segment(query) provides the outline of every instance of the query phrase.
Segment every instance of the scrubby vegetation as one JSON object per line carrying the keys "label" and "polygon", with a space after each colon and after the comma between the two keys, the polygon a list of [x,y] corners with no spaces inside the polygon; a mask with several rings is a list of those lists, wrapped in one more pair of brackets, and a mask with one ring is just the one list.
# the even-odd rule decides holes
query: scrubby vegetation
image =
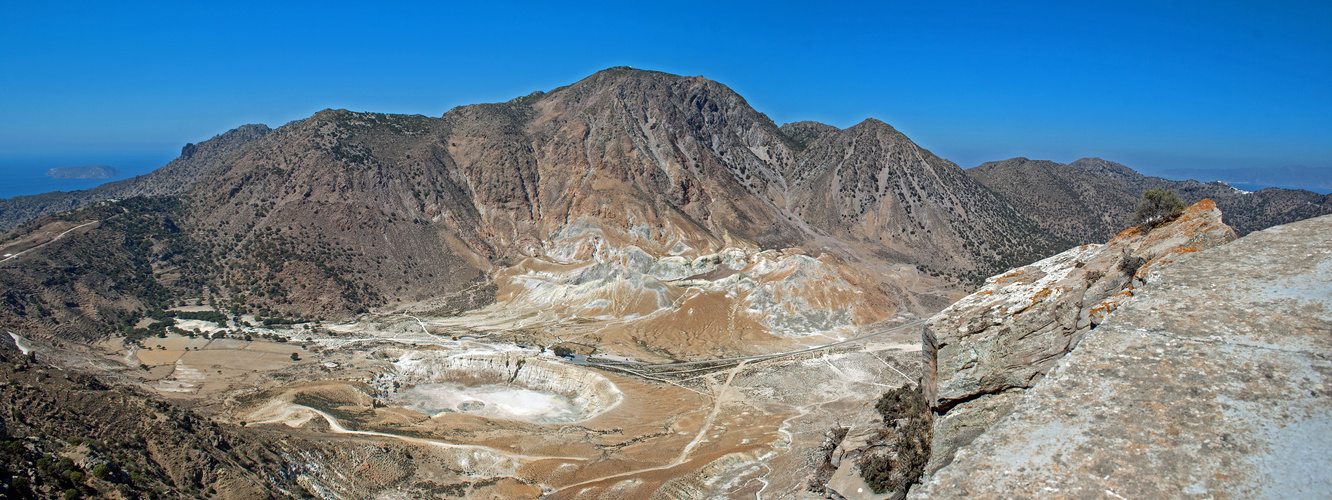
{"label": "scrubby vegetation", "polygon": [[[78,210],[36,220],[18,232],[74,224],[90,224],[78,238],[66,238],[44,249],[41,256],[7,268],[0,278],[0,314],[11,321],[26,321],[27,325],[9,324],[5,327],[35,329],[35,325],[64,337],[100,337],[109,333],[131,331],[146,314],[169,307],[175,297],[200,295],[216,269],[213,252],[191,238],[175,221],[184,219],[181,199],[168,197],[137,197],[125,200],[101,203]],[[159,318],[159,324],[150,331],[134,332],[141,336],[156,334],[170,325]]]}
{"label": "scrubby vegetation", "polygon": [[1142,229],[1147,230],[1178,218],[1186,206],[1175,192],[1162,188],[1155,188],[1145,191],[1137,206],[1135,213],[1135,221]]}
{"label": "scrubby vegetation", "polygon": [[878,494],[893,492],[905,493],[910,486],[918,481],[930,456],[932,432],[932,416],[919,387],[907,385],[887,392],[878,401],[875,408],[882,416],[885,425],[875,442],[882,445],[865,451],[858,463],[863,478]]}
{"label": "scrubby vegetation", "polygon": [[300,491],[284,474],[290,468],[280,444],[266,442],[259,436],[200,416],[191,411],[166,403],[130,386],[111,385],[92,376],[57,369],[11,347],[0,345],[0,498],[112,498],[135,499],[196,498],[275,498],[284,491]]}
{"label": "scrubby vegetation", "polygon": [[815,453],[815,462],[819,464],[815,472],[809,480],[807,489],[812,492],[824,494],[828,492],[826,485],[838,468],[833,461],[833,455],[838,447],[850,430],[850,427],[836,426],[828,430],[825,434],[825,441]]}

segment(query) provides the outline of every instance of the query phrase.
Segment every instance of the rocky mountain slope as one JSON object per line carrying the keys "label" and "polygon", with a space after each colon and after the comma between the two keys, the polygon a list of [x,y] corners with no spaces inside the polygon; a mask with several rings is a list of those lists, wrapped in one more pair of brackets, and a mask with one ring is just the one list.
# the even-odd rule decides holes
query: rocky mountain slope
{"label": "rocky mountain slope", "polygon": [[[729,319],[698,327],[705,331],[753,330],[756,335],[788,335],[865,325],[901,313],[926,313],[944,306],[968,281],[1063,248],[1064,244],[947,162],[929,153],[886,124],[872,119],[845,130],[810,122],[789,124],[784,131],[728,87],[702,78],[612,67],[567,87],[499,103],[458,107],[439,118],[327,110],[275,130],[243,128],[186,151],[168,170],[193,186],[182,203],[155,215],[179,230],[181,249],[168,256],[213,267],[188,293],[208,297],[232,312],[269,316],[342,317],[375,309],[411,308],[440,314],[469,310],[500,300],[515,300],[533,314],[553,308],[598,317],[634,316],[633,342],[650,341],[687,315],[689,301],[704,301]],[[47,317],[78,316],[70,304],[53,298],[10,311],[44,310]],[[40,283],[23,256],[2,265],[14,282]],[[58,219],[44,219],[12,235],[56,231]],[[90,214],[63,217],[74,225],[102,219]],[[151,275],[170,282],[168,266],[153,264]],[[140,297],[121,304],[143,312],[149,301]],[[89,226],[75,234],[111,230],[105,224]]]}
{"label": "rocky mountain slope", "polygon": [[238,127],[198,144],[188,144],[182,148],[181,156],[153,172],[140,176],[107,183],[90,189],[66,192],[53,192],[34,195],[0,199],[0,231],[7,231],[40,216],[58,213],[80,208],[100,201],[138,196],[178,195],[188,192],[194,184],[230,155],[250,142],[268,133],[271,129],[261,124],[251,124]]}
{"label": "rocky mountain slope", "polygon": [[1133,298],[1137,289],[1152,272],[1187,254],[1224,244],[1236,238],[1234,232],[1221,222],[1221,214],[1209,200],[1188,207],[1178,219],[1149,231],[1131,227],[1104,245],[1085,245],[988,279],[985,286],[931,318],[923,336],[925,364],[922,383],[927,401],[940,417],[936,420],[933,451],[927,471],[936,470],[950,462],[955,451],[1008,413],[1024,391],[1040,381],[1067,353],[1073,350],[1116,309]]}
{"label": "rocky mountain slope", "polygon": [[850,128],[825,135],[811,143],[784,175],[793,188],[789,203],[795,215],[822,232],[847,240],[870,243],[873,252],[891,259],[917,263],[923,267],[978,280],[993,271],[1005,269],[1066,248],[1066,242],[1051,237],[1020,212],[963,173],[961,169],[911,142],[907,137],[881,121],[871,119]]}
{"label": "rocky mountain slope", "polygon": [[[1104,495],[1126,498],[1315,498],[1332,489],[1332,460],[1328,460],[1332,422],[1328,388],[1332,347],[1332,217],[1325,216],[1255,232],[1230,244],[1174,257],[1175,262],[1142,272],[1132,299],[1109,315],[1041,380],[1007,403],[1012,412],[986,429],[973,431],[952,462],[911,493],[913,498],[1001,498],[1029,494],[1060,499]],[[959,372],[945,369],[941,357],[939,381]]]}
{"label": "rocky mountain slope", "polygon": [[0,430],[0,495],[6,498],[57,498],[70,489],[87,498],[278,498],[300,491],[283,456],[288,450],[252,432],[229,425],[222,425],[162,401],[139,389],[78,372],[72,372],[22,353],[8,333],[0,336]]}
{"label": "rocky mountain slope", "polygon": [[1016,207],[1035,218],[1042,227],[1080,244],[1107,241],[1129,224],[1141,192],[1123,181],[1049,161],[1013,158],[997,162],[988,162],[967,170],[967,175],[1003,196]]}
{"label": "rocky mountain slope", "polygon": [[1332,196],[1300,190],[1272,188],[1250,193],[1238,190],[1222,183],[1202,183],[1195,181],[1175,181],[1142,175],[1126,166],[1097,158],[1086,158],[1067,164],[1021,158],[986,163],[966,171],[968,175],[1001,195],[1020,211],[1036,219],[1042,227],[1068,240],[1082,244],[1108,240],[1124,227],[1132,223],[1131,218],[1142,192],[1156,187],[1176,191],[1186,203],[1195,203],[1203,199],[1212,199],[1221,211],[1225,222],[1240,236],[1272,226],[1332,213]]}
{"label": "rocky mountain slope", "polygon": [[25,334],[88,341],[127,329],[148,311],[165,307],[179,296],[198,296],[216,272],[213,257],[176,224],[183,219],[183,201],[168,197],[137,197],[115,202],[103,202],[58,216],[46,216],[9,234],[0,247],[6,256],[0,263],[0,328]]}

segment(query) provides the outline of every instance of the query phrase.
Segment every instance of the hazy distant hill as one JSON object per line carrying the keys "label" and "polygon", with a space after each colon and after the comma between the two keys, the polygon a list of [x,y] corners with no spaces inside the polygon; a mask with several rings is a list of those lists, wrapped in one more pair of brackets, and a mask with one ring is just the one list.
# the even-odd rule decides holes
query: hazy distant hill
{"label": "hazy distant hill", "polygon": [[1173,178],[1217,180],[1248,190],[1245,186],[1271,186],[1291,188],[1302,188],[1312,190],[1332,190],[1332,168],[1315,168],[1300,166],[1289,166],[1285,167],[1222,169],[1172,169],[1160,173]]}
{"label": "hazy distant hill", "polygon": [[1069,240],[1083,244],[1107,240],[1132,223],[1132,215],[1143,190],[1159,187],[1174,190],[1189,205],[1207,197],[1216,202],[1228,224],[1241,236],[1253,231],[1325,214],[1332,213],[1332,197],[1307,191],[1272,188],[1248,194],[1222,183],[1203,183],[1195,181],[1177,181],[1145,176],[1124,165],[1096,158],[1084,158],[1066,165],[1053,162],[1014,158],[1008,160],[986,163],[968,170],[967,174],[1006,198],[1022,211],[1038,220],[1042,226]]}
{"label": "hazy distant hill", "polygon": [[175,195],[185,193],[205,174],[218,165],[228,155],[251,141],[269,132],[270,128],[261,124],[252,124],[239,127],[198,144],[187,144],[182,150],[181,156],[163,167],[144,175],[107,183],[90,189],[66,192],[54,192],[0,199],[0,231],[10,230],[38,216],[62,212],[82,207],[103,200],[144,195]]}

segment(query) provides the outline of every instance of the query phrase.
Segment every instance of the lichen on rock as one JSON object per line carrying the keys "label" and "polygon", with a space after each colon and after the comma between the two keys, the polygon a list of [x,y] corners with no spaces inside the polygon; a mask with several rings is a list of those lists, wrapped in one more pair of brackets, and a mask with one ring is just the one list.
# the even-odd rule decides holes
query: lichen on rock
{"label": "lichen on rock", "polygon": [[1332,371],[1332,217],[1326,216],[1255,232],[1231,244],[1179,257],[1175,263],[1138,272],[1145,282],[1135,287],[1133,296],[1084,339],[1046,378],[1022,394],[1010,412],[957,452],[952,462],[911,493],[913,498],[1008,498],[1012,496],[1154,498],[1321,498],[1332,490],[1332,402],[1328,388]]}
{"label": "lichen on rock", "polygon": [[1147,232],[1135,227],[1125,230],[1105,245],[1085,245],[988,279],[984,287],[931,318],[926,328],[924,384],[926,397],[940,417],[936,424],[936,444],[928,471],[934,471],[950,462],[956,450],[1006,414],[1011,405],[981,403],[974,400],[996,397],[1011,401],[1005,394],[1025,390],[1043,378],[1070,351],[1117,308],[1130,301],[1147,276],[1183,255],[1235,240],[1235,233],[1221,221],[1221,214],[1210,200],[1205,200],[1187,208],[1178,219]]}

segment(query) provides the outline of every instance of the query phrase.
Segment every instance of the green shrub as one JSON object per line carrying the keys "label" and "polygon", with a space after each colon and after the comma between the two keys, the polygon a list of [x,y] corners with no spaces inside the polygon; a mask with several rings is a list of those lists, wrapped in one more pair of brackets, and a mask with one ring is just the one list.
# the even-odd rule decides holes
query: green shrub
{"label": "green shrub", "polygon": [[929,459],[932,435],[932,416],[920,388],[907,385],[887,392],[877,402],[875,408],[882,415],[885,427],[880,433],[880,440],[892,443],[888,449],[868,450],[858,462],[862,477],[877,494],[896,492],[905,495],[910,486],[920,478]]}
{"label": "green shrub", "polygon": [[1135,212],[1135,221],[1142,229],[1147,230],[1173,220],[1183,213],[1185,206],[1175,192],[1162,188],[1154,188],[1144,192]]}

